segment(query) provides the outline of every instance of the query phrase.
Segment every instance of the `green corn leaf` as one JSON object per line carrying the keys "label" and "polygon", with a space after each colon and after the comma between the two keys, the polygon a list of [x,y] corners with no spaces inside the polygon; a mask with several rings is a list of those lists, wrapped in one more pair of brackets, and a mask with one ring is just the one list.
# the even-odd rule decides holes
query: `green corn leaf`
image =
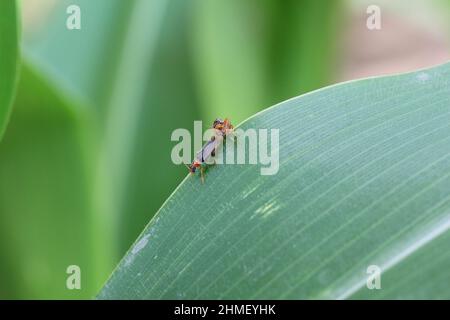
{"label": "green corn leaf", "polygon": [[0,140],[1,140],[7,124],[11,110],[18,73],[19,52],[18,48],[19,36],[19,29],[17,7],[15,0],[5,0],[0,2],[0,12],[2,13],[2,17],[0,20],[0,101]]}
{"label": "green corn leaf", "polygon": [[[279,173],[271,176],[261,176],[259,165],[219,165],[209,170],[204,185],[195,177],[187,177],[161,208],[122,260],[98,296],[102,299],[205,299],[281,299],[317,298],[336,299],[367,298],[450,298],[449,247],[450,239],[450,63],[438,67],[407,74],[353,81],[325,88],[281,103],[248,119],[239,126],[243,129],[264,128],[279,129],[280,137],[279,149],[280,161]],[[370,290],[366,285],[371,264],[381,269],[381,290]]]}

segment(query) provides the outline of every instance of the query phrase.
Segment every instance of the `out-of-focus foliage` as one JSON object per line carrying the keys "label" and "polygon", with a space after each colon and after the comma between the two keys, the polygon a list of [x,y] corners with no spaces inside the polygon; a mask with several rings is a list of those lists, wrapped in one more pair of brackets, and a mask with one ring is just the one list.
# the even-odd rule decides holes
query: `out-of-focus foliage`
{"label": "out-of-focus foliage", "polygon": [[[57,93],[30,68],[23,66],[18,94],[10,124],[0,147],[0,249],[0,257],[2,269],[0,276],[0,292],[3,297],[28,298],[64,298],[81,297],[95,289],[95,282],[93,264],[96,258],[92,249],[95,238],[94,230],[91,230],[92,220],[88,195],[89,189],[83,152],[80,138],[83,128],[83,115],[64,97]],[[66,268],[72,264],[80,265],[84,278],[82,291],[66,290]]]}
{"label": "out-of-focus foliage", "polygon": [[0,99],[0,142],[9,118],[13,95],[15,89],[18,70],[18,64],[19,58],[18,54],[19,38],[19,32],[18,17],[16,7],[16,2],[13,0],[7,0],[0,2],[0,12],[2,13],[2,17],[0,20]]}
{"label": "out-of-focus foliage", "polygon": [[[93,297],[126,250],[186,173],[186,168],[172,164],[170,135],[175,128],[192,129],[193,120],[203,120],[206,128],[215,117],[229,117],[236,123],[278,101],[327,84],[329,80],[340,2],[306,0],[285,2],[270,0],[259,1],[109,0],[59,0],[53,9],[47,23],[23,43],[26,63],[10,128],[0,149],[0,234],[3,241],[0,245],[1,268],[8,269],[0,277],[2,295],[6,297],[37,298]],[[80,265],[82,272],[82,290],[77,292],[65,288],[66,267],[71,264]],[[66,7],[77,4],[81,9],[81,30],[67,30],[66,25]]]}
{"label": "out-of-focus foliage", "polygon": [[340,18],[341,2],[305,0],[299,1],[254,0],[208,1],[196,0],[192,11],[193,19],[193,47],[195,66],[200,88],[201,110],[207,120],[220,115],[228,115],[236,121],[240,121],[267,106],[324,85],[330,80],[337,36],[338,24]]}

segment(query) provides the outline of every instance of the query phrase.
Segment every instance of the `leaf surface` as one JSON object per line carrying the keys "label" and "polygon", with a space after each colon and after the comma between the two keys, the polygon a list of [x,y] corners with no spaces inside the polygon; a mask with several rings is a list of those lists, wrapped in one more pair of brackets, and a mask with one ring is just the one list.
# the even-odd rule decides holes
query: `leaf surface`
{"label": "leaf surface", "polygon": [[[449,274],[450,182],[450,64],[406,74],[353,81],[325,88],[281,103],[248,119],[238,127],[245,129],[279,129],[280,168],[276,175],[262,176],[259,165],[219,165],[209,170],[203,186],[197,178],[186,178],[161,208],[122,260],[98,296],[102,299],[279,299],[319,298],[334,299],[383,297],[388,298],[450,298]],[[382,271],[381,290],[370,290],[366,287],[367,271],[370,265],[377,265]]]}

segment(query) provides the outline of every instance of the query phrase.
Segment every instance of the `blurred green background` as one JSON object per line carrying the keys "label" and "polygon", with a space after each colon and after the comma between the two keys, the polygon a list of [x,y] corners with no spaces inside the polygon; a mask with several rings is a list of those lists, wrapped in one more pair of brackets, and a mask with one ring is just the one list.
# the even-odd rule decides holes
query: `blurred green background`
{"label": "blurred green background", "polygon": [[[186,167],[172,164],[170,134],[177,128],[193,129],[193,120],[203,120],[205,128],[217,117],[228,117],[236,124],[258,111],[289,98],[339,81],[374,75],[402,72],[450,60],[450,1],[378,1],[382,14],[382,30],[371,31],[366,28],[367,7],[372,1],[278,0],[68,0],[22,0],[20,4],[23,34],[21,76],[12,116],[0,149],[0,298],[91,298],[97,293],[117,263],[164,201],[187,174]],[[66,267],[73,264],[81,266],[82,290],[66,289]],[[66,29],[67,7],[73,3],[81,7],[81,30]]]}

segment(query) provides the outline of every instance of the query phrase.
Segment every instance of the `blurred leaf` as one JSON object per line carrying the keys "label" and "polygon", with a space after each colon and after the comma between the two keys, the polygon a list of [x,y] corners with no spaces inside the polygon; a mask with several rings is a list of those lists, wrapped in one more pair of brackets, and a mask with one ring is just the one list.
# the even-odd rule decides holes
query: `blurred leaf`
{"label": "blurred leaf", "polygon": [[15,0],[4,0],[0,2],[0,12],[2,12],[2,19],[0,19],[0,94],[0,141],[7,125],[11,109],[18,73],[18,51],[19,27],[16,8],[16,4]]}
{"label": "blurred leaf", "polygon": [[229,1],[193,1],[193,38],[194,44],[192,48],[196,65],[196,72],[198,76],[202,97],[202,111],[204,119],[214,119],[218,117],[231,117],[237,122],[267,106],[267,98],[266,31],[268,19],[266,9],[271,9],[254,0],[246,1],[231,0]]}
{"label": "blurred leaf", "polygon": [[218,116],[223,117],[230,117],[236,121],[240,121],[252,114],[276,102],[325,85],[329,83],[333,72],[332,66],[334,62],[332,58],[335,51],[341,1],[311,0],[291,1],[255,0],[240,1],[236,0],[228,1],[194,1],[192,19],[194,27],[193,39],[194,43],[193,49],[197,76],[201,90],[202,114],[204,119],[214,119]]}
{"label": "blurred leaf", "polygon": [[[164,16],[160,23],[154,45],[154,50],[143,63],[136,65],[136,71],[140,70],[144,73],[142,81],[133,81],[129,83],[134,86],[141,86],[141,90],[136,97],[127,99],[127,103],[117,103],[124,113],[129,114],[132,107],[130,101],[136,101],[136,110],[133,132],[131,136],[124,135],[120,137],[122,130],[127,130],[125,121],[119,115],[117,126],[111,125],[111,132],[116,131],[109,145],[111,152],[109,156],[122,152],[128,159],[125,166],[116,162],[116,170],[110,170],[115,173],[125,170],[121,186],[117,185],[118,194],[104,199],[114,206],[118,216],[117,231],[121,246],[117,261],[123,255],[149,220],[157,211],[186,173],[185,166],[175,166],[171,159],[171,151],[173,144],[170,138],[173,131],[178,128],[192,128],[194,120],[199,120],[197,92],[191,63],[189,15],[192,9],[189,2],[182,0],[159,1]],[[143,25],[154,23],[156,18],[151,23],[146,15],[141,15],[141,19],[135,19],[140,28],[130,29],[130,33],[136,35],[141,42],[150,38],[148,30],[153,27]],[[123,99],[133,90],[123,93]],[[130,50],[135,50],[137,46],[130,46]],[[125,87],[127,79],[122,79]],[[125,147],[117,150],[120,145]],[[117,179],[113,184],[120,183]],[[113,179],[119,178],[114,174]],[[128,57],[132,61],[138,60]],[[146,6],[148,1],[144,0]]]}
{"label": "blurred leaf", "polygon": [[[55,17],[43,33],[28,44],[27,57],[39,65],[52,82],[58,92],[70,92],[72,97],[95,104],[98,113],[91,121],[95,123],[95,128],[86,134],[90,136],[83,141],[92,145],[89,157],[89,183],[91,187],[92,229],[97,231],[94,245],[105,261],[98,261],[96,281],[102,283],[119,259],[186,172],[186,168],[174,166],[170,158],[171,143],[170,134],[175,128],[192,126],[193,120],[198,119],[197,103],[191,67],[187,22],[189,4],[185,1],[175,0],[93,1],[78,0],[69,2],[80,6],[82,14],[82,30],[69,31],[65,27],[65,8],[69,5],[68,1],[60,2],[55,10]],[[99,21],[93,22],[99,16]]]}
{"label": "blurred leaf", "polygon": [[[95,263],[103,253],[93,251],[93,244],[96,240],[91,226],[92,225],[85,162],[85,149],[81,144],[86,115],[82,114],[79,107],[67,102],[67,98],[58,94],[39,74],[27,65],[23,65],[21,79],[10,125],[0,149],[0,258],[3,270],[0,274],[0,295],[9,298],[45,299],[52,298],[89,298],[99,288],[94,277]],[[70,290],[66,289],[67,267],[74,264],[81,267],[82,277],[82,290]]]}
{"label": "blurred leaf", "polygon": [[[218,166],[209,170],[205,186],[197,178],[187,178],[170,197],[123,259],[98,297],[102,299],[164,298],[171,299],[223,298],[227,299],[332,298],[384,297],[391,298],[450,298],[449,275],[450,257],[448,253],[450,221],[450,111],[450,63],[438,67],[409,74],[354,81],[326,88],[284,102],[252,117],[242,124],[241,128],[274,128],[280,130],[280,171],[274,176],[261,176],[259,166],[241,165]],[[382,269],[382,290],[366,289],[367,267],[375,264]]]}
{"label": "blurred leaf", "polygon": [[170,137],[172,130],[189,125],[195,118],[195,104],[186,54],[186,41],[184,29],[187,3],[183,1],[153,1],[139,0],[134,3],[126,35],[127,40],[122,51],[115,84],[111,89],[112,93],[109,106],[99,163],[95,198],[98,211],[109,213],[104,222],[111,224],[112,232],[120,249],[117,253],[117,260],[124,253],[148,220],[154,214],[182,176],[183,168],[175,169],[170,157],[171,142]]}
{"label": "blurred leaf", "polygon": [[340,36],[339,32],[342,14],[342,1],[314,0],[289,0],[281,2],[276,0],[272,8],[272,26],[269,32],[269,52],[271,88],[273,92],[271,104],[318,88],[330,83],[334,70],[337,43]]}
{"label": "blurred leaf", "polygon": [[[111,225],[118,221],[107,212],[98,212],[98,202],[96,190],[96,176],[99,153],[102,143],[106,116],[112,93],[112,87],[116,82],[118,63],[122,53],[126,28],[129,24],[130,13],[135,1],[106,0],[91,1],[83,0],[68,1],[64,0],[57,3],[47,25],[40,32],[26,38],[25,46],[26,59],[38,67],[37,77],[43,79],[50,90],[62,98],[54,104],[54,108],[64,108],[69,103],[71,107],[85,109],[87,105],[92,112],[85,114],[83,127],[79,129],[77,143],[84,153],[81,165],[85,171],[80,177],[83,189],[78,192],[89,195],[82,204],[86,206],[74,232],[82,234],[94,235],[90,245],[93,253],[89,261],[90,286],[98,290],[116,262],[120,251]],[[66,25],[67,14],[66,10],[69,5],[79,5],[81,12],[81,30],[67,30]],[[59,286],[62,295],[68,291],[64,286]],[[59,211],[48,212],[49,216],[61,214]],[[50,181],[55,184],[59,184],[63,181]],[[50,249],[43,254],[50,254]],[[87,110],[80,110],[82,114]]]}
{"label": "blurred leaf", "polygon": [[[78,97],[93,105],[96,109],[101,109],[111,94],[110,88],[117,68],[116,63],[120,56],[124,39],[124,35],[129,19],[129,13],[134,1],[110,0],[58,0],[52,14],[48,20],[46,27],[40,32],[26,38],[25,49],[28,58],[33,60],[52,80],[58,84],[59,90],[63,89],[72,95]],[[81,15],[81,30],[69,30],[66,26],[66,21],[69,16],[65,10],[71,5],[76,5],[80,7]]]}

